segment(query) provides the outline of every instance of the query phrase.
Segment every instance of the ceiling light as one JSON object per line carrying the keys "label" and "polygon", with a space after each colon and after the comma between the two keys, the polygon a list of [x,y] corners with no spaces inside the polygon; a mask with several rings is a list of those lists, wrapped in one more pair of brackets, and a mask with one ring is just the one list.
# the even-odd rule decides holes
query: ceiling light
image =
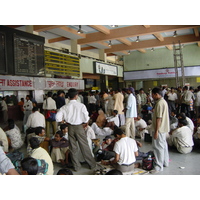
{"label": "ceiling light", "polygon": [[79,28],[77,32],[79,34],[83,33],[83,31],[81,29],[81,25],[79,25]]}
{"label": "ceiling light", "polygon": [[153,47],[151,50],[151,51],[155,51]]}
{"label": "ceiling light", "polygon": [[177,37],[177,31],[174,31],[174,33],[173,37]]}
{"label": "ceiling light", "polygon": [[128,52],[128,55],[130,55],[131,51],[130,53],[130,49]]}
{"label": "ceiling light", "polygon": [[112,44],[110,39],[108,45],[109,46],[113,45]]}
{"label": "ceiling light", "polygon": [[136,42],[137,42],[141,41],[139,40],[139,36],[137,36]]}

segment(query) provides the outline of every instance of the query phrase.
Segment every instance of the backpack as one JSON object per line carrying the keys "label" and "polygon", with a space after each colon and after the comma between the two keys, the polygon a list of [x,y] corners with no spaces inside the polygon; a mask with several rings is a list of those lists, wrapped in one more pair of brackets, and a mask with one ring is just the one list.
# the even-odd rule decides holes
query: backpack
{"label": "backpack", "polygon": [[17,150],[15,150],[12,152],[5,155],[10,159],[14,166],[17,171],[20,172],[21,162],[24,158],[24,154],[21,152]]}
{"label": "backpack", "polygon": [[37,175],[46,175],[46,174],[48,170],[48,163],[44,162],[46,161],[42,159],[36,159],[38,164],[38,171]]}
{"label": "backpack", "polygon": [[148,151],[148,156],[143,158],[142,163],[142,169],[149,171],[153,169],[154,167],[155,158],[153,153],[151,150],[149,153]]}

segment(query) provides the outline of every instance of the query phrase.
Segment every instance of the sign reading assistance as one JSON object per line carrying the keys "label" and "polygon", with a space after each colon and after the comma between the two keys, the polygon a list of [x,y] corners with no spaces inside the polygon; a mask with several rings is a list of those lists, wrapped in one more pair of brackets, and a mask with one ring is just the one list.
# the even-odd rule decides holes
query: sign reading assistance
{"label": "sign reading assistance", "polygon": [[45,50],[45,70],[47,74],[64,75],[69,76],[80,77],[80,70],[79,59],[78,57],[65,54],[52,51]]}

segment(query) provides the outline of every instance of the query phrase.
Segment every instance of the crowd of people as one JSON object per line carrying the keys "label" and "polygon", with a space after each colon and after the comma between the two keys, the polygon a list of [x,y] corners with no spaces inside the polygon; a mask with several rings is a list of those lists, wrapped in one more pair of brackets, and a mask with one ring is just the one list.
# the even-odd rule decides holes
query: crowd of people
{"label": "crowd of people", "polygon": [[[156,173],[163,170],[163,167],[169,167],[169,148],[176,148],[178,152],[185,154],[190,153],[193,149],[194,145],[198,147],[200,139],[200,85],[196,88],[186,86],[182,87],[174,88],[163,87],[149,88],[146,94],[143,88],[136,90],[130,86],[127,88],[102,91],[90,91],[89,93],[70,88],[67,93],[61,90],[54,94],[50,91],[46,94],[42,107],[38,107],[37,102],[33,101],[29,95],[26,96],[26,100],[21,99],[19,105],[24,114],[23,123],[21,130],[15,123],[13,119],[7,118],[5,97],[2,101],[3,120],[8,126],[0,128],[0,173],[30,175],[43,174],[54,175],[54,163],[60,163],[62,169],[56,174],[61,175],[72,175],[74,171],[79,171],[82,163],[86,162],[91,170],[95,170],[97,166],[97,162],[100,161],[102,165],[111,165],[115,170],[107,174],[121,174],[132,170],[141,166],[140,160],[148,155],[138,150],[143,144],[135,139],[144,140],[146,136],[152,137],[152,150],[155,158],[154,163],[154,168],[149,172]],[[21,162],[21,169],[16,172],[15,167],[11,161],[6,155],[18,151],[24,144],[27,149],[27,154]],[[102,137],[104,143],[99,142]],[[41,172],[42,165],[45,170]],[[21,138],[24,133],[24,140]]]}

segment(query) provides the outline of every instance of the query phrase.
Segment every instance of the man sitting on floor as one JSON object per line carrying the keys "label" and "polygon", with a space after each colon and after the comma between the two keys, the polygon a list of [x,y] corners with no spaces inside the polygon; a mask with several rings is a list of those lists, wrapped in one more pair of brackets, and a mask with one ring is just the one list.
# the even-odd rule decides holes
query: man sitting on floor
{"label": "man sitting on floor", "polygon": [[54,168],[52,160],[47,151],[43,148],[39,146],[40,144],[37,138],[36,137],[32,137],[29,141],[30,143],[30,145],[32,149],[31,154],[30,156],[36,159],[41,159],[46,160],[44,161],[48,163],[48,170],[46,174],[47,175],[53,175],[54,171]]}
{"label": "man sitting on floor", "polygon": [[[49,151],[49,141],[50,139],[45,136],[45,129],[42,127],[36,127],[35,129],[35,133],[29,134],[27,138],[28,141],[30,140],[30,138],[35,137],[38,139],[40,146],[41,147],[43,147],[48,153]],[[29,141],[28,144],[27,151],[27,155],[30,155],[32,149],[30,145]]]}
{"label": "man sitting on floor", "polygon": [[111,165],[116,169],[120,170],[122,172],[127,172],[131,171],[140,166],[140,164],[139,163],[135,163],[136,159],[136,156],[138,156],[138,148],[135,140],[131,138],[127,137],[122,129],[119,128],[114,131],[114,133],[115,137],[119,138],[119,141],[116,142],[113,150],[116,154],[115,155],[115,159],[111,161],[103,161],[102,159],[102,164],[107,165]]}
{"label": "man sitting on floor", "polygon": [[194,144],[193,141],[192,131],[187,127],[187,121],[184,119],[179,119],[179,128],[178,128],[172,132],[170,136],[167,141],[169,146],[173,146],[174,145],[180,153],[186,154],[191,152]]}

